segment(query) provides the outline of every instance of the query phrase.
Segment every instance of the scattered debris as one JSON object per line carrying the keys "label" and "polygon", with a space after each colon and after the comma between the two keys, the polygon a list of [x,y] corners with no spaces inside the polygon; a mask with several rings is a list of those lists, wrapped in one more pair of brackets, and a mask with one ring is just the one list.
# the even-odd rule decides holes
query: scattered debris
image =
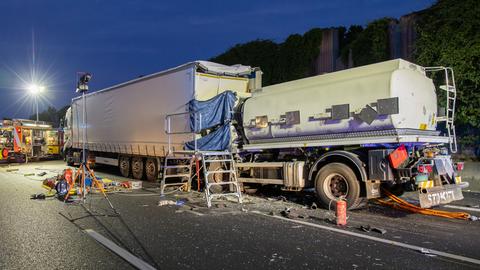
{"label": "scattered debris", "polygon": [[433,257],[435,257],[438,255],[431,253],[431,251],[430,250],[425,248],[421,248],[420,252],[425,255]]}
{"label": "scattered debris", "polygon": [[225,208],[228,206],[224,203],[218,203],[214,205],[216,206],[214,207],[219,208]]}
{"label": "scattered debris", "polygon": [[158,206],[172,205],[183,206],[184,206],[185,202],[185,200],[179,200],[175,201],[171,200],[163,199],[159,201]]}
{"label": "scattered debris", "polygon": [[310,207],[313,211],[314,210],[318,208],[317,204],[316,204],[314,201]]}
{"label": "scattered debris", "polygon": [[6,172],[10,172],[19,171],[19,169],[17,168],[12,168],[10,169],[6,169]]}
{"label": "scattered debris", "polygon": [[387,231],[384,229],[376,227],[372,227],[369,225],[361,225],[359,229],[365,232],[374,232],[382,234],[382,235],[386,233]]}
{"label": "scattered debris", "polygon": [[30,199],[35,200],[44,200],[46,199],[46,195],[42,193],[38,193],[36,194],[32,194],[30,197]]}
{"label": "scattered debris", "polygon": [[176,202],[172,200],[160,200],[158,204],[158,206],[172,205],[176,205]]}
{"label": "scattered debris", "polygon": [[38,173],[37,176],[41,176],[41,177],[46,175],[48,173],[44,172],[40,172],[42,173]]}
{"label": "scattered debris", "polygon": [[285,218],[296,219],[301,218],[303,219],[307,217],[308,216],[298,213],[295,209],[287,208],[286,209],[280,212],[282,216],[287,217]]}
{"label": "scattered debris", "polygon": [[26,177],[27,176],[33,176],[36,174],[34,173],[26,173],[22,175]]}

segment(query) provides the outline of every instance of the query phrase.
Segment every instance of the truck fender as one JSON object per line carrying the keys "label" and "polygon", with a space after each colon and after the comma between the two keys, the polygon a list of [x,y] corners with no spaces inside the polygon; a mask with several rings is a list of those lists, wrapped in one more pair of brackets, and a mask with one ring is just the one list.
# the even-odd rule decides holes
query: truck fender
{"label": "truck fender", "polygon": [[[328,158],[337,157],[344,160],[350,161],[350,163],[354,164],[355,168],[351,168],[353,169],[357,169],[355,171],[357,172],[361,179],[358,179],[364,182],[368,179],[366,171],[363,165],[364,164],[356,154],[347,151],[341,150],[335,150],[337,151],[328,152],[319,157],[312,166],[309,171],[308,179],[314,179],[314,172],[319,170],[316,168],[318,167],[320,163],[327,160]],[[346,164],[349,165],[351,164]]]}

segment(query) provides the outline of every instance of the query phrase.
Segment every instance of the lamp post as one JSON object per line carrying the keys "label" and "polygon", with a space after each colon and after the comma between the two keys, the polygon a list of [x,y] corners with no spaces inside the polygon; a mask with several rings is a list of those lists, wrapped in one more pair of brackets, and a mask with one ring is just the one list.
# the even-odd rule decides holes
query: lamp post
{"label": "lamp post", "polygon": [[32,84],[28,86],[28,90],[30,93],[34,98],[35,105],[36,109],[36,119],[37,123],[39,121],[38,102],[38,96],[46,89],[44,88],[46,87],[35,84]]}

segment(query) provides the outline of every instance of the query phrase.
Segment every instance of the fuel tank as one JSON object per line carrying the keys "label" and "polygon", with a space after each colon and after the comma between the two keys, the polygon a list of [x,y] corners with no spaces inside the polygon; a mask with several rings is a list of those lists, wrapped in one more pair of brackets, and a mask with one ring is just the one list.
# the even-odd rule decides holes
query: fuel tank
{"label": "fuel tank", "polygon": [[242,112],[245,135],[249,143],[264,142],[271,140],[279,141],[302,137],[309,137],[318,135],[389,130],[436,131],[437,97],[435,87],[431,79],[426,76],[424,68],[401,59],[397,59],[379,63],[307,78],[265,87],[253,93],[251,98],[245,101]]}

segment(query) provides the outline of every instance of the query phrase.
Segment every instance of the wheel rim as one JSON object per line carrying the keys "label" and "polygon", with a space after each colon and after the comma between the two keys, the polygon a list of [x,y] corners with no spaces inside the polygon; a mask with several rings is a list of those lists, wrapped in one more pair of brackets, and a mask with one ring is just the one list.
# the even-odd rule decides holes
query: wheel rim
{"label": "wheel rim", "polygon": [[156,171],[156,165],[154,160],[148,159],[146,163],[146,171],[147,177],[152,178],[150,177],[155,177]]}
{"label": "wheel rim", "polygon": [[137,179],[140,178],[143,172],[143,163],[141,159],[139,158],[134,158],[132,161],[132,173]]}
{"label": "wheel rim", "polygon": [[128,174],[129,168],[129,162],[128,158],[122,157],[120,163],[120,169],[123,175]]}
{"label": "wheel rim", "polygon": [[337,173],[333,173],[329,175],[328,175],[325,180],[323,185],[323,189],[325,192],[326,196],[330,199],[335,199],[341,197],[345,197],[348,195],[349,187],[348,183],[346,179],[343,175]]}

